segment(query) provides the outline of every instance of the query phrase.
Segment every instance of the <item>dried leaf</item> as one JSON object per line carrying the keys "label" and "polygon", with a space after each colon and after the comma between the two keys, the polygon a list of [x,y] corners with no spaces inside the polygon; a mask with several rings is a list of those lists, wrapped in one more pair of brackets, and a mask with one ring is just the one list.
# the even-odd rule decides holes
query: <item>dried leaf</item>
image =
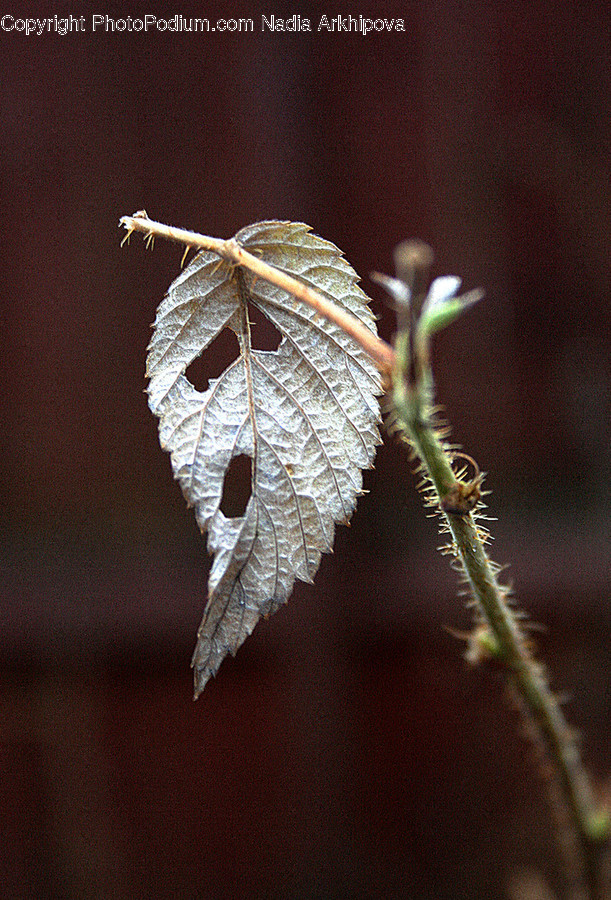
{"label": "dried leaf", "polygon": [[[372,465],[378,438],[380,378],[369,357],[344,331],[277,287],[204,250],[174,282],[158,310],[147,362],[149,406],[160,419],[160,443],[171,455],[174,473],[202,531],[208,531],[208,550],[215,555],[209,578],[208,599],[193,658],[196,698],[229,652],[235,653],[262,615],[269,615],[289,598],[295,578],[310,582],[318,568],[321,554],[332,549],[335,522],[348,522],[362,488],[361,469]],[[375,334],[374,319],[355,273],[334,245],[313,235],[305,224],[270,221],[247,226],[235,238],[247,250],[314,288],[359,318]],[[202,394],[184,377],[187,368],[225,327],[235,331],[241,354]],[[251,458],[251,495],[243,516],[228,519],[221,510],[224,481],[231,459],[242,454]],[[277,351],[252,350],[247,304],[254,304],[283,335]]]}

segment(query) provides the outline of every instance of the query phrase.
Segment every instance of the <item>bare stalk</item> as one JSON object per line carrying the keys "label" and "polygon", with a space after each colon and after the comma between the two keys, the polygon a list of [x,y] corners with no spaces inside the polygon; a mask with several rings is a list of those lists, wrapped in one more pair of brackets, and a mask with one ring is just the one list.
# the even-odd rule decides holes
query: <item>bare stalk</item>
{"label": "bare stalk", "polygon": [[206,236],[150,220],[145,211],[121,218],[120,223],[127,231],[126,240],[134,232],[142,232],[149,242],[158,236],[195,249],[212,251],[233,265],[239,265],[297,298],[340,327],[365,350],[383,375],[388,376],[395,365],[395,354],[392,347],[374,334],[354,316],[339,307],[324,296],[281,270],[264,262],[244,249],[234,238],[223,240]]}

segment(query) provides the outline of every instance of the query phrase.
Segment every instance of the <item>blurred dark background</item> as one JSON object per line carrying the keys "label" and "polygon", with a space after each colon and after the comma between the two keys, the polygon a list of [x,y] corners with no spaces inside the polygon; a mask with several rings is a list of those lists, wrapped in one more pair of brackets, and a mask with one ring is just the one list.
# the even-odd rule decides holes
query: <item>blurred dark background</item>
{"label": "blurred dark background", "polygon": [[[458,440],[487,473],[497,561],[508,564],[519,602],[547,629],[536,636],[556,688],[569,693],[568,716],[583,733],[585,757],[600,789],[609,770],[610,686],[610,410],[608,220],[608,5],[601,2],[498,2],[359,3],[343,15],[404,18],[405,33],[316,33],[320,15],[337,16],[336,7],[218,5],[106,4],[40,2],[9,10],[18,16],[86,15],[86,33],[31,35],[0,30],[2,217],[2,538],[0,676],[0,896],[10,898],[471,898],[520,897],[522,873],[536,868],[554,885],[560,877],[543,788],[499,679],[464,663],[461,643],[443,628],[467,629],[471,620],[446,561],[437,552],[437,523],[425,517],[404,450],[387,439],[350,529],[339,528],[334,556],[325,558],[314,586],[298,585],[288,606],[262,625],[193,705],[189,661],[206,596],[206,547],[171,475],[143,394],[145,352],[156,307],[179,268],[182,249],[159,241],[151,254],[136,237],[121,250],[118,218],[144,207],[153,218],[224,238],[259,218],[301,219],[342,248],[374,300],[384,338],[392,337],[393,317],[367,273],[392,270],[392,247],[404,237],[421,237],[436,247],[436,274],[460,274],[467,289],[482,284],[488,297],[436,340],[437,389]],[[91,14],[101,12],[116,19],[140,14],[254,18],[254,33],[91,33]],[[310,17],[314,33],[261,33],[261,15]]]}

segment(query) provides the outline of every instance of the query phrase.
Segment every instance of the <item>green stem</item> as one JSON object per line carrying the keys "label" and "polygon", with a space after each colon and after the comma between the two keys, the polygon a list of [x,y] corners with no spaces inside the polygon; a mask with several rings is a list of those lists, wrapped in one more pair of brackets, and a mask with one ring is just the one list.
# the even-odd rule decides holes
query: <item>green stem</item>
{"label": "green stem", "polygon": [[[498,584],[496,566],[488,557],[484,544],[484,537],[470,512],[459,514],[442,512],[453,539],[453,549],[462,566],[478,608],[493,637],[492,643],[497,659],[503,664],[529,718],[537,740],[553,763],[562,797],[566,805],[572,833],[571,845],[579,849],[581,877],[588,899],[599,900],[607,895],[601,882],[601,858],[609,829],[604,813],[597,809],[588,778],[583,767],[574,734],[565,719],[557,699],[550,689],[542,665],[534,659],[515,613],[507,602],[507,590]],[[393,379],[393,397],[398,425],[417,454],[435,489],[440,507],[451,488],[458,484],[449,455],[430,420],[432,377],[429,367],[421,368],[421,379],[414,384],[407,379],[408,361],[405,355],[409,344],[401,333],[396,342],[398,364]]]}

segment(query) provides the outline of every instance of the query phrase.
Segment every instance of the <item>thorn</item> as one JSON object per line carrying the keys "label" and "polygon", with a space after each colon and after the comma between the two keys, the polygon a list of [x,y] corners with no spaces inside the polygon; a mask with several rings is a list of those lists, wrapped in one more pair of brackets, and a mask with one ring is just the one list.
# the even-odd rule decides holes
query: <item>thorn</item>
{"label": "thorn", "polygon": [[130,238],[132,234],[133,234],[135,229],[131,228],[127,230],[127,231],[121,242],[120,247],[122,248],[126,243],[129,245]]}
{"label": "thorn", "polygon": [[189,245],[185,245],[185,250],[182,257],[180,265],[181,270],[183,267],[189,251],[191,249]]}
{"label": "thorn", "polygon": [[443,630],[456,639],[461,640],[468,642],[472,636],[471,632],[457,629],[447,625],[443,624],[442,625]]}
{"label": "thorn", "polygon": [[[571,693],[567,691],[556,694],[556,700],[559,705],[567,705],[573,701],[573,697]],[[577,729],[570,728],[571,735],[574,740],[578,740],[582,737]]]}
{"label": "thorn", "polygon": [[152,232],[148,232],[145,237],[144,241],[146,249],[154,249],[154,244],[155,236]]}

